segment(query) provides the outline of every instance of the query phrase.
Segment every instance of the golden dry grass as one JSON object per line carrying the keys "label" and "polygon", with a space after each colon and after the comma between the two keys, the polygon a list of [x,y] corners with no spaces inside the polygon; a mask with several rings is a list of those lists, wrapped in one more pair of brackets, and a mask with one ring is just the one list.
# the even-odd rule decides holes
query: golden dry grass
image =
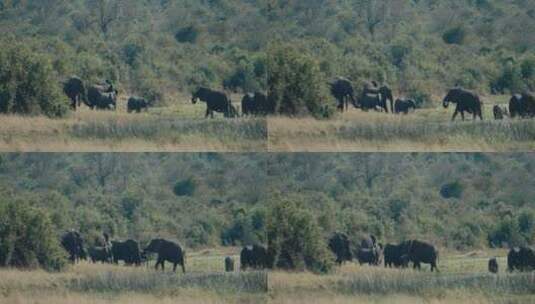
{"label": "golden dry grass", "polygon": [[267,147],[267,122],[261,118],[248,118],[226,119],[219,115],[213,120],[204,118],[205,104],[192,105],[185,97],[181,97],[180,101],[166,107],[154,108],[139,114],[127,114],[126,109],[126,100],[121,99],[117,111],[93,111],[84,106],[65,119],[51,119],[44,117],[30,117],[7,115],[0,116],[0,152],[222,152],[265,151]]}
{"label": "golden dry grass", "polygon": [[320,121],[310,118],[271,117],[268,119],[269,143],[268,150],[276,152],[372,152],[378,151],[391,152],[478,152],[535,151],[535,121],[531,120],[507,119],[500,121],[493,121],[492,108],[494,104],[501,104],[506,101],[506,96],[493,97],[484,107],[484,115],[485,121],[473,121],[471,116],[467,117],[467,121],[463,122],[459,119],[455,122],[450,122],[454,108],[445,109],[440,106],[429,109],[419,109],[415,112],[408,115],[397,115],[375,112],[376,111],[365,112],[355,109],[351,109],[333,119]]}

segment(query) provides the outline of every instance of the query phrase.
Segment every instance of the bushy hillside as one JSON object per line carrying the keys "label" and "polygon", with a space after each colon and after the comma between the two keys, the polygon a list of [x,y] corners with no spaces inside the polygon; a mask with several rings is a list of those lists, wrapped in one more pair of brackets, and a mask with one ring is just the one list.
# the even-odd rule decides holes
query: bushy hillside
{"label": "bushy hillside", "polygon": [[266,88],[266,54],[269,44],[283,41],[309,53],[317,60],[326,78],[344,75],[357,82],[363,79],[374,79],[390,83],[397,91],[417,97],[423,102],[429,102],[432,94],[440,95],[445,87],[457,84],[484,92],[504,92],[535,88],[535,4],[528,0],[471,0],[449,1],[423,0],[400,1],[380,0],[293,0],[200,0],[163,1],[59,0],[0,1],[0,30],[8,35],[2,42],[14,39],[32,47],[36,52],[48,54],[60,79],[75,74],[92,81],[108,78],[120,83],[123,89],[140,95],[156,91],[165,93],[186,92],[199,84],[248,91]]}
{"label": "bushy hillside", "polygon": [[50,215],[58,233],[71,228],[79,229],[90,239],[105,230],[120,238],[132,237],[143,240],[159,235],[177,239],[191,247],[247,243],[266,240],[267,215],[280,201],[293,202],[314,216],[324,236],[336,230],[347,232],[354,238],[365,233],[374,233],[384,240],[394,241],[412,237],[422,238],[450,248],[462,250],[506,245],[532,243],[535,232],[535,158],[528,154],[497,155],[493,154],[267,154],[173,154],[3,154],[0,167],[1,201],[26,201],[47,211]]}
{"label": "bushy hillside", "polygon": [[60,79],[74,74],[90,81],[111,79],[121,84],[122,88],[133,93],[144,94],[148,89],[165,93],[181,91],[186,92],[195,86],[204,85],[252,90],[264,88],[265,70],[263,48],[268,43],[266,19],[261,12],[264,6],[262,1],[243,0],[239,1],[161,1],[61,0],[43,1],[32,0],[28,1],[1,1],[0,6],[0,31],[10,34],[1,41],[6,44],[11,38],[31,45],[36,52],[49,54]]}

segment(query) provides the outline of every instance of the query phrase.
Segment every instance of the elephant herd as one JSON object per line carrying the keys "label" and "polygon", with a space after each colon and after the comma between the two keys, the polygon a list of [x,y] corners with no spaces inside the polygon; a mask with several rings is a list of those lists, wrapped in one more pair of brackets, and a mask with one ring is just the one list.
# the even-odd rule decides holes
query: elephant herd
{"label": "elephant herd", "polygon": [[356,259],[360,265],[367,264],[373,266],[380,266],[384,260],[385,267],[407,268],[411,262],[415,269],[420,269],[422,264],[431,264],[431,271],[438,271],[437,263],[438,261],[438,250],[431,244],[417,240],[411,240],[405,241],[399,244],[386,244],[385,246],[377,241],[374,235],[364,238],[354,249],[348,236],[343,233],[334,233],[329,240],[329,247],[336,257],[336,261],[339,265]]}
{"label": "elephant herd", "polygon": [[[379,85],[376,81],[365,82],[361,94],[357,94],[350,80],[343,77],[338,77],[333,81],[329,83],[331,93],[338,103],[337,108],[342,112],[348,109],[350,101],[355,108],[359,108],[365,111],[373,110],[389,112],[389,106],[391,112],[397,114],[408,114],[410,110],[416,110],[416,104],[414,100],[406,98],[399,98],[394,101],[392,90],[386,85]],[[449,90],[442,102],[445,109],[452,103],[456,105],[456,107],[452,118],[453,122],[460,113],[463,121],[466,113],[471,114],[474,120],[478,118],[483,120],[483,102],[477,93],[458,87]],[[493,107],[493,113],[496,120],[502,119],[508,115],[512,118],[518,117],[525,118],[533,118],[535,115],[535,96],[533,93],[526,92],[513,95],[509,103],[509,110],[508,110],[497,105]]]}
{"label": "elephant herd", "polygon": [[[81,106],[82,102],[88,107],[93,110],[116,110],[117,107],[118,91],[110,80],[106,80],[104,84],[96,84],[87,87],[81,79],[77,77],[72,77],[63,83],[63,90],[66,95],[71,101],[71,107],[74,111]],[[140,113],[143,110],[147,110],[151,106],[150,102],[143,98],[133,96],[128,99],[127,109],[129,113],[134,112]]]}
{"label": "elephant herd", "polygon": [[[199,101],[206,103],[207,107],[205,117],[209,117],[213,118],[215,112],[223,114],[226,118],[233,118],[241,116],[238,111],[233,105],[231,100],[226,93],[219,91],[203,87],[202,87],[193,92],[191,100],[194,105]],[[242,116],[254,116],[274,114],[275,110],[275,106],[268,98],[266,94],[259,92],[247,93],[242,99],[241,105],[242,111]]]}
{"label": "elephant herd", "polygon": [[70,231],[61,236],[61,244],[68,254],[71,262],[75,263],[81,260],[89,260],[94,263],[110,263],[118,264],[121,260],[126,265],[132,265],[139,266],[144,262],[148,262],[147,256],[152,253],[157,254],[157,261],[155,267],[157,270],[161,265],[161,269],[164,270],[166,261],[173,263],[173,271],[176,271],[178,265],[180,265],[184,273],[186,272],[185,265],[185,252],[180,245],[174,242],[163,239],[153,239],[142,251],[139,242],[130,239],[125,241],[110,240],[108,235],[104,232],[103,238],[96,241],[94,246],[86,248],[84,240],[79,232],[75,231]]}

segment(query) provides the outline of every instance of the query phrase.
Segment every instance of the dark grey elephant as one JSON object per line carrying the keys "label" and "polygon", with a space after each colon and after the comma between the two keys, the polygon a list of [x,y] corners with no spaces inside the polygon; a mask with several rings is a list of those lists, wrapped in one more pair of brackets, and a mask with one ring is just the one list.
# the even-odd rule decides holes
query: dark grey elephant
{"label": "dark grey elephant", "polygon": [[414,100],[410,99],[397,99],[395,103],[394,112],[397,114],[403,113],[404,114],[408,114],[410,110],[411,109],[416,110],[416,104]]}
{"label": "dark grey elephant", "polygon": [[127,240],[123,242],[121,241],[111,241],[111,249],[113,257],[113,262],[117,265],[119,261],[123,261],[127,265],[134,265],[138,266],[141,265],[141,254],[139,244],[136,240]]}
{"label": "dark grey elephant", "polygon": [[489,259],[488,264],[488,268],[489,272],[494,273],[494,274],[499,272],[499,267],[496,257]]}
{"label": "dark grey elephant", "polygon": [[114,88],[111,84],[108,88],[103,91],[103,86],[92,86],[88,89],[87,96],[87,100],[83,102],[90,108],[94,110],[96,109],[101,110],[115,110],[117,105],[118,91]]}
{"label": "dark grey elephant", "polygon": [[493,107],[493,111],[494,119],[497,120],[503,120],[505,116],[508,116],[508,112],[506,108],[502,108],[498,105],[496,105]]}
{"label": "dark grey elephant", "polygon": [[467,112],[473,115],[474,120],[478,117],[483,121],[482,110],[483,105],[479,97],[476,93],[460,88],[455,88],[450,90],[444,99],[443,104],[444,108],[448,108],[449,103],[456,103],[456,108],[452,118],[453,122],[459,113],[460,113],[463,121],[465,118],[464,113]]}
{"label": "dark grey elephant", "polygon": [[225,271],[228,272],[234,272],[235,268],[235,263],[233,258],[231,257],[226,257],[224,261],[225,267]]}
{"label": "dark grey elephant", "polygon": [[180,265],[184,274],[186,272],[185,263],[185,252],[183,248],[178,244],[174,242],[163,239],[153,239],[149,244],[144,250],[144,253],[154,253],[158,254],[157,261],[155,265],[156,271],[160,265],[163,271],[165,268],[165,261],[173,263],[173,272],[176,272],[177,265]]}
{"label": "dark grey elephant", "polygon": [[329,249],[333,252],[336,257],[336,263],[340,265],[347,261],[351,261],[352,257],[349,239],[347,235],[343,233],[337,232],[332,235],[328,243]]}
{"label": "dark grey elephant", "polygon": [[400,244],[402,249],[403,255],[407,255],[410,261],[412,262],[415,269],[420,269],[422,263],[431,265],[431,271],[435,270],[438,272],[439,270],[437,266],[438,256],[438,250],[432,245],[428,243],[416,240],[410,240],[404,242]]}
{"label": "dark grey elephant", "polygon": [[99,262],[102,263],[112,263],[113,261],[113,257],[112,253],[111,248],[107,247],[95,246],[88,248],[88,254],[92,262],[95,263]]}
{"label": "dark grey elephant", "polygon": [[391,88],[387,85],[382,85],[380,86],[374,81],[370,82],[365,82],[362,94],[361,96],[370,95],[375,95],[379,97],[379,101],[376,106],[383,110],[387,113],[389,112],[388,107],[388,101],[390,104],[390,108],[393,114],[394,112],[394,101],[393,92]]}
{"label": "dark grey elephant", "polygon": [[510,272],[515,270],[522,271],[530,271],[535,270],[535,252],[532,248],[526,247],[520,247],[518,248],[512,248],[509,252],[507,257],[508,269]]}
{"label": "dark grey elephant", "polygon": [[223,113],[226,118],[233,118],[239,116],[237,111],[232,104],[232,102],[225,93],[213,90],[207,88],[201,87],[192,94],[192,98],[191,100],[193,104],[196,104],[199,100],[207,104],[207,108],[205,117],[208,118],[209,117],[214,118],[214,112]]}
{"label": "dark grey elephant", "polygon": [[148,111],[148,109],[151,105],[151,103],[145,99],[140,97],[138,97],[132,96],[134,97],[130,97],[127,103],[127,112],[130,113],[134,112],[139,113],[143,110]]}
{"label": "dark grey elephant", "polygon": [[269,257],[268,250],[264,246],[258,245],[254,245],[250,246],[246,246],[241,250],[240,256],[241,270],[247,270],[248,268],[257,269],[264,269],[272,267],[271,262],[270,255]]}
{"label": "dark grey elephant", "polygon": [[84,242],[79,232],[73,230],[64,234],[61,238],[61,243],[62,247],[66,250],[69,255],[69,259],[72,263],[76,263],[80,260],[84,260],[87,258],[87,254],[86,250],[84,246]]}
{"label": "dark grey elephant", "polygon": [[330,87],[330,91],[333,96],[337,101],[337,108],[342,112],[347,111],[349,107],[349,102],[356,103],[354,89],[352,84],[350,80],[346,78],[342,77],[337,77],[334,81],[327,83]]}
{"label": "dark grey elephant", "polygon": [[511,97],[509,104],[509,111],[512,118],[518,117],[525,118],[530,118],[535,117],[535,94],[524,92],[526,93],[520,94],[516,94]]}
{"label": "dark grey elephant", "polygon": [[85,86],[83,82],[80,78],[76,77],[71,77],[70,79],[63,83],[63,91],[68,97],[71,101],[71,107],[74,111],[80,106],[82,101],[87,99],[87,92]]}

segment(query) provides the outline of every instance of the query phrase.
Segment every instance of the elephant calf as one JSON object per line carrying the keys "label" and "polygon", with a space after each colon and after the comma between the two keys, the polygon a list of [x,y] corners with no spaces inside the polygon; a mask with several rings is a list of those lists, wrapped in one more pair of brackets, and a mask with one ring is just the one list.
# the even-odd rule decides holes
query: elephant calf
{"label": "elephant calf", "polygon": [[106,247],[90,247],[88,251],[89,255],[90,258],[93,263],[101,262],[102,263],[111,263],[112,261],[112,256],[110,248]]}
{"label": "elephant calf", "polygon": [[231,257],[226,257],[224,263],[225,261],[225,271],[228,272],[234,272],[235,266],[234,259]]}
{"label": "elephant calf", "polygon": [[410,109],[412,108],[412,109],[416,110],[416,105],[414,101],[410,99],[397,99],[395,103],[395,113],[398,114],[402,113],[404,114],[408,114]]}
{"label": "elephant calf", "polygon": [[498,263],[496,258],[491,258],[488,263],[488,268],[489,272],[494,273],[498,273],[499,269]]}
{"label": "elephant calf", "polygon": [[127,104],[127,109],[128,113],[130,113],[134,112],[139,113],[143,110],[147,111],[150,106],[150,104],[146,99],[137,97],[130,97]]}

